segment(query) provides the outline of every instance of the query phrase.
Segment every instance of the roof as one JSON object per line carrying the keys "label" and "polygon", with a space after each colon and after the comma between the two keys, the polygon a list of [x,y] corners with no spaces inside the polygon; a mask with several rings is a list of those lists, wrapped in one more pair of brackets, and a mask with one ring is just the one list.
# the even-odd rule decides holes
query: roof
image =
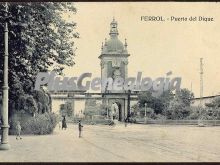
{"label": "roof", "polygon": [[210,96],[206,96],[201,98],[200,97],[192,99],[193,100],[206,99],[211,98],[220,97],[220,95],[214,95]]}
{"label": "roof", "polygon": [[117,26],[119,25],[117,23],[114,18],[110,25],[110,31],[109,36],[110,34],[110,38],[109,40],[105,39],[105,42],[103,46],[102,44],[102,54],[127,54],[127,43],[125,39],[125,44],[124,44],[118,39],[118,35],[119,35]]}

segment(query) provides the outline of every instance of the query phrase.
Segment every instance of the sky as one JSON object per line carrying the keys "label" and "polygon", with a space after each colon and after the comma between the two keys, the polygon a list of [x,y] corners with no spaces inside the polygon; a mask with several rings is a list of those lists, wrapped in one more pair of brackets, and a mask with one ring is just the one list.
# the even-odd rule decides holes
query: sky
{"label": "sky", "polygon": [[[75,45],[77,48],[75,60],[76,64],[72,67],[67,67],[64,71],[65,74],[71,76],[78,76],[85,72],[91,72],[93,77],[101,77],[100,59],[97,59],[101,52],[101,44],[105,38],[109,39],[110,24],[113,18],[118,22],[119,38],[123,43],[126,37],[128,45],[128,53],[130,54],[128,66],[128,76],[136,76],[139,71],[143,71],[143,77],[150,77],[154,79],[158,77],[165,77],[167,72],[172,71],[172,77],[182,77],[181,87],[190,89],[192,83],[192,90],[197,98],[200,94],[200,77],[199,73],[200,67],[200,58],[203,58],[204,66],[204,74],[203,79],[204,89],[203,96],[207,96],[219,94],[220,90],[219,76],[220,52],[220,3],[199,2],[195,3],[160,2],[76,2],[77,13],[64,19],[71,19],[77,23],[77,30],[80,34],[80,38],[75,40]],[[163,16],[164,18],[177,17],[188,17],[193,16],[214,17],[214,22],[192,22],[188,21],[184,22],[172,22],[168,21],[162,22],[155,22],[141,21],[141,16]]]}

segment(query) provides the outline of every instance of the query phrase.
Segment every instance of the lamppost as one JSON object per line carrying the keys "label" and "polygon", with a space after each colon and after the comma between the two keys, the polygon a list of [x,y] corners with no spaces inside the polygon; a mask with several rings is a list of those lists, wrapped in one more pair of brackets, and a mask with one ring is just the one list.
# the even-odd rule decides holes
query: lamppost
{"label": "lamppost", "polygon": [[139,118],[140,113],[139,109],[140,103],[138,101],[137,106],[137,115]]}
{"label": "lamppost", "polygon": [[106,94],[108,90],[107,91],[108,85],[108,81],[107,84],[106,83],[104,94],[103,92],[102,97],[106,98],[104,99],[105,103],[104,101],[105,105],[107,105],[106,109],[107,113],[106,118],[107,116],[107,120],[109,117],[108,104],[108,97],[107,99]]}
{"label": "lamppost", "polygon": [[6,18],[4,32],[4,45],[5,49],[4,56],[4,74],[3,87],[3,91],[2,108],[2,123],[1,128],[2,134],[1,139],[0,150],[7,150],[11,147],[10,146],[8,142],[8,134],[9,130],[8,117],[8,88],[9,90],[8,83],[8,26],[7,19],[8,13],[7,15],[8,10],[8,6],[6,1],[6,14],[5,16]]}
{"label": "lamppost", "polygon": [[106,105],[107,115],[107,120],[109,118],[108,105],[108,100],[106,100],[106,103],[107,107]]}
{"label": "lamppost", "polygon": [[145,122],[146,124],[147,114],[146,116],[146,111],[147,103],[144,104],[145,108],[145,112],[144,119],[145,117]]}

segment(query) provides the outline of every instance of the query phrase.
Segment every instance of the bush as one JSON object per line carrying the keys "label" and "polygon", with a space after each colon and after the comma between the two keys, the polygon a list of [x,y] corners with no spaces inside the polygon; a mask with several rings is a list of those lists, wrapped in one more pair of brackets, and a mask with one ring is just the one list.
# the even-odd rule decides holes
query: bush
{"label": "bush", "polygon": [[183,102],[184,101],[180,101],[177,99],[173,99],[175,100],[170,101],[168,108],[165,110],[164,114],[166,115],[167,119],[171,119],[176,120],[186,119],[190,114],[190,106],[186,106]]}
{"label": "bush", "polygon": [[192,120],[196,120],[200,119],[201,114],[203,110],[203,108],[199,106],[193,106],[191,107],[190,108],[190,114],[186,119]]}
{"label": "bush", "polygon": [[46,113],[42,114],[36,114],[36,116],[35,117],[31,117],[26,123],[25,122],[22,128],[22,133],[25,134],[31,134],[40,135],[51,134],[56,126],[58,122],[58,116],[56,114],[52,113]]}
{"label": "bush", "polygon": [[24,94],[26,95],[21,95],[18,100],[17,103],[17,109],[15,111],[25,110],[26,113],[29,113],[33,115],[38,111],[38,109],[36,101],[32,95],[30,95]]}
{"label": "bush", "polygon": [[14,112],[12,116],[9,119],[9,123],[10,127],[9,132],[10,135],[15,135],[16,133],[16,129],[17,121],[19,121],[21,125],[22,128],[23,126],[33,115],[29,113],[25,112],[25,110],[22,110]]}
{"label": "bush", "polygon": [[161,114],[158,114],[154,117],[157,117],[154,119],[159,120],[166,120],[166,116],[165,116]]}

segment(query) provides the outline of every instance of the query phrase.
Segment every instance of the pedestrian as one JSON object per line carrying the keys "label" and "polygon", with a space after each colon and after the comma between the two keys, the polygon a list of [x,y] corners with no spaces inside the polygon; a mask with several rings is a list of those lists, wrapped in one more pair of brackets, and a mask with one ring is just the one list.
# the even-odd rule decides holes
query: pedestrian
{"label": "pedestrian", "polygon": [[61,129],[62,124],[61,119],[58,124],[59,125],[59,129]]}
{"label": "pedestrian", "polygon": [[[0,130],[3,128],[1,127],[3,124],[2,118],[0,118]],[[1,116],[0,115],[0,117],[1,117]]]}
{"label": "pedestrian", "polygon": [[79,130],[79,138],[83,137],[82,136],[82,129],[83,125],[81,124],[81,120],[79,120],[78,128]]}
{"label": "pedestrian", "polygon": [[16,138],[18,141],[18,138],[22,139],[20,135],[21,133],[21,126],[19,121],[17,121],[16,128]]}
{"label": "pedestrian", "polygon": [[67,127],[66,120],[66,119],[64,115],[62,122],[62,131],[64,127],[65,131]]}
{"label": "pedestrian", "polygon": [[128,119],[129,118],[125,118],[125,127],[127,127]]}

